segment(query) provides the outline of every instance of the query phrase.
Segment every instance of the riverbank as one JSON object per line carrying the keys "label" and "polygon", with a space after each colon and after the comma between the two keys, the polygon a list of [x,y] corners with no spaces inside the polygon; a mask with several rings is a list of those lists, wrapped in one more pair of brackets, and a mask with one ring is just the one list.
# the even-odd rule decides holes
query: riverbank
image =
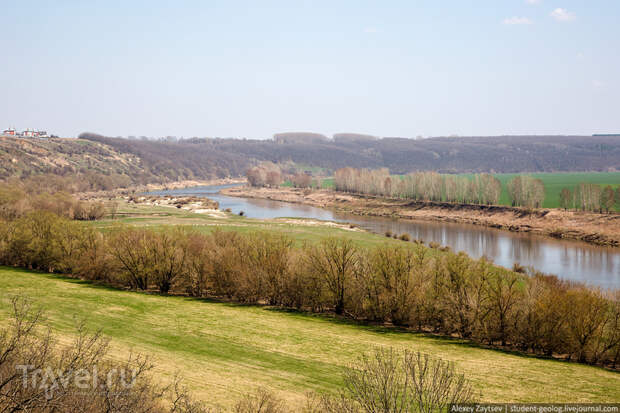
{"label": "riverbank", "polygon": [[293,188],[268,188],[235,187],[222,190],[223,194],[231,196],[274,200],[309,205],[357,215],[471,224],[507,230],[514,232],[524,232],[564,239],[572,239],[603,246],[620,246],[620,214],[599,214],[586,212],[564,211],[557,209],[543,209],[531,211],[520,208],[501,206],[467,205],[380,198],[362,195],[343,193],[327,190],[308,190]]}
{"label": "riverbank", "polygon": [[122,196],[132,195],[138,193],[142,193],[155,191],[181,189],[186,188],[200,186],[208,186],[246,183],[246,178],[218,178],[209,180],[185,180],[163,183],[154,183],[142,185],[136,185],[125,188],[120,188],[108,191],[84,192],[75,194],[82,200],[103,199],[110,199]]}

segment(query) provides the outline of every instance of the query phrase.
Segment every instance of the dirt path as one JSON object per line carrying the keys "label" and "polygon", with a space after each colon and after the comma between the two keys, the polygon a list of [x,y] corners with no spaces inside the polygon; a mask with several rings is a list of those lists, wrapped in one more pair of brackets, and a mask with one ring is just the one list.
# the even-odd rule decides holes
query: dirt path
{"label": "dirt path", "polygon": [[559,209],[543,209],[530,211],[520,208],[497,206],[465,205],[380,198],[322,190],[311,191],[293,188],[268,188],[234,187],[221,191],[225,195],[253,198],[268,199],[303,204],[361,215],[438,221],[473,224],[519,232],[530,232],[557,238],[574,239],[598,245],[620,246],[620,214],[600,214],[584,212],[563,211]]}

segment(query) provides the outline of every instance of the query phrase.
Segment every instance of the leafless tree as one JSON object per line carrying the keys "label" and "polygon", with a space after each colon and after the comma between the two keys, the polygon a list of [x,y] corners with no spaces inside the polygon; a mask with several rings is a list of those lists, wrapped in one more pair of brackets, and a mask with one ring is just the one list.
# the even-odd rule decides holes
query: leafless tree
{"label": "leafless tree", "polygon": [[473,389],[468,380],[456,371],[454,364],[417,352],[406,350],[401,352],[390,348],[379,348],[370,356],[363,356],[343,372],[345,391],[335,398],[323,397],[319,402],[323,412],[401,413],[414,412],[430,413],[444,410],[450,403],[461,403],[470,402],[473,398]]}
{"label": "leafless tree", "polygon": [[354,278],[359,268],[360,259],[358,251],[351,240],[347,239],[333,238],[327,238],[321,242],[318,246],[310,248],[308,252],[308,262],[314,273],[323,278],[327,287],[331,294],[333,301],[335,314],[343,314],[345,309],[345,305]]}
{"label": "leafless tree", "polygon": [[602,190],[601,197],[601,206],[609,213],[610,210],[613,209],[614,205],[616,201],[615,198],[615,194],[613,188],[609,185],[608,185]]}
{"label": "leafless tree", "polygon": [[573,195],[572,191],[568,188],[562,188],[561,192],[560,193],[560,207],[566,210],[572,208],[574,202]]}

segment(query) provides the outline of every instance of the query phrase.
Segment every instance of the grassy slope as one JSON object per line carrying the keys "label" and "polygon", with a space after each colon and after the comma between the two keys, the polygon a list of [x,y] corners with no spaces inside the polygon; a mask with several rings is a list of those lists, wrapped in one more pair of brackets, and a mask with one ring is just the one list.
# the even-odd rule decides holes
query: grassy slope
{"label": "grassy slope", "polygon": [[258,306],[243,306],[178,297],[168,297],[115,290],[57,276],[0,267],[0,318],[5,324],[9,308],[9,297],[16,294],[29,296],[46,309],[48,320],[62,335],[71,336],[76,319],[85,318],[91,328],[103,328],[104,334],[112,339],[114,354],[126,353],[129,349],[151,355],[157,365],[156,374],[165,380],[179,369],[193,390],[211,403],[228,404],[240,395],[261,385],[267,386],[292,402],[302,403],[306,390],[333,391],[341,384],[340,368],[374,346],[389,346],[415,349],[454,361],[473,381],[484,401],[512,401],[620,401],[620,374],[594,367],[523,356],[471,346],[463,342],[338,321],[327,317],[285,312]]}
{"label": "grassy slope", "polygon": [[[389,346],[413,348],[452,360],[474,381],[476,388],[486,401],[566,401],[566,396],[572,401],[620,401],[620,375],[599,368],[522,356],[471,346],[463,342],[338,321],[328,317],[287,312],[256,306],[242,306],[177,297],[164,297],[115,290],[57,276],[0,267],[0,320],[6,320],[10,295],[21,294],[29,296],[44,307],[54,327],[69,338],[76,319],[86,318],[91,328],[101,328],[112,341],[116,355],[132,349],[152,355],[158,367],[156,371],[164,380],[179,370],[199,396],[211,402],[225,405],[247,391],[264,384],[292,402],[302,403],[306,390],[332,391],[340,385],[340,367],[374,346]],[[368,233],[315,225],[296,225],[290,220],[257,220],[234,216],[216,218],[173,208],[123,204],[119,209],[120,218],[87,223],[105,231],[120,223],[144,226],[165,230],[173,225],[190,227],[207,232],[217,228],[240,231],[266,230],[285,233],[292,237],[298,245],[319,240],[328,235],[348,237],[364,247],[388,242],[397,245],[413,245]]]}
{"label": "grassy slope", "polygon": [[56,139],[33,139],[11,138],[0,138],[0,177],[16,177],[32,175],[47,172],[53,172],[56,168],[69,167],[76,171],[86,171],[101,173],[116,173],[130,175],[141,172],[141,166],[136,156],[125,153],[121,153],[108,146],[86,140],[62,138]]}

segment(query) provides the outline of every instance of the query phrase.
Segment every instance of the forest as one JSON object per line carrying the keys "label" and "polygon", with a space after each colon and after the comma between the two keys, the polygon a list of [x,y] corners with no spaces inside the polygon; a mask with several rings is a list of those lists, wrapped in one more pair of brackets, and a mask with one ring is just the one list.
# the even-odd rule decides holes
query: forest
{"label": "forest", "polygon": [[249,139],[197,138],[181,140],[174,142],[110,138],[84,133],[81,138],[106,144],[123,153],[129,153],[139,156],[147,170],[156,171],[163,176],[204,177],[240,176],[248,168],[261,161],[280,163],[291,161],[301,164],[313,165],[334,170],[345,167],[366,168],[389,168],[393,173],[404,174],[415,171],[434,171],[444,173],[483,173],[574,171],[597,171],[620,170],[620,139],[613,136],[574,136],[474,137],[413,139],[393,138],[373,139],[367,135],[337,134],[331,139],[314,134],[276,134],[274,139],[256,140]]}

